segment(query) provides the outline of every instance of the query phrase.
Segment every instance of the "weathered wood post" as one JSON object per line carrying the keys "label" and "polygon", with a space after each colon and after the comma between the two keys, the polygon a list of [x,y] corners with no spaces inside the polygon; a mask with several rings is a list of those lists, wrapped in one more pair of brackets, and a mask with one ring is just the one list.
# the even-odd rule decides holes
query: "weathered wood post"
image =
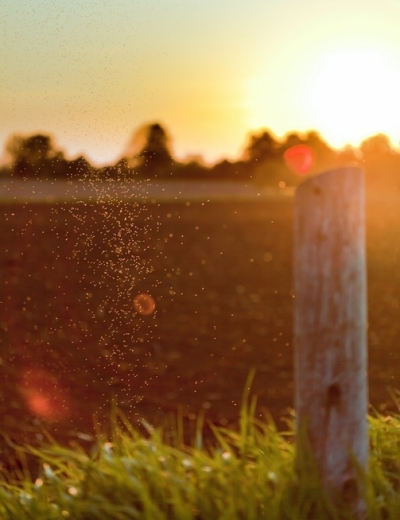
{"label": "weathered wood post", "polygon": [[354,460],[366,471],[368,454],[367,421],[367,306],[365,240],[365,200],[363,171],[354,167],[344,167],[323,173],[304,182],[297,190],[295,202],[295,258],[294,262],[295,298],[294,346],[295,350],[295,404],[297,420],[297,445],[301,451],[301,438],[305,430],[320,480],[328,494],[336,503],[347,502],[358,518],[364,518],[365,506],[362,497],[362,486],[354,465]]}

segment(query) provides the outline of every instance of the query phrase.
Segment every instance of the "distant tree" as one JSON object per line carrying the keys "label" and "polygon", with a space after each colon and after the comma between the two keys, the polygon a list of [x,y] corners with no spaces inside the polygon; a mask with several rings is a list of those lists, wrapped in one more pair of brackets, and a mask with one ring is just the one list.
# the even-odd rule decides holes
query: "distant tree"
{"label": "distant tree", "polygon": [[355,148],[348,144],[343,148],[337,152],[337,161],[336,159],[337,166],[350,165],[360,165],[360,149]]}
{"label": "distant tree", "polygon": [[309,146],[313,148],[316,153],[321,155],[324,154],[331,154],[333,151],[327,143],[321,136],[318,132],[312,130],[307,132],[306,133],[303,142]]}
{"label": "distant tree", "polygon": [[282,174],[284,167],[282,156],[279,143],[268,130],[261,130],[260,132],[250,135],[248,139],[248,143],[245,148],[242,157],[246,172],[247,178],[251,178],[259,185],[277,186],[280,181],[283,181]]}
{"label": "distant tree", "polygon": [[248,143],[244,150],[243,156],[243,160],[251,164],[260,163],[275,158],[279,150],[279,145],[269,131],[264,130],[259,133],[250,135]]}
{"label": "distant tree", "polygon": [[253,168],[245,161],[229,161],[224,159],[213,166],[210,170],[210,178],[216,180],[216,179],[223,180],[241,181],[251,179],[253,174]]}
{"label": "distant tree", "polygon": [[[331,148],[317,131],[311,130],[304,134],[300,134],[296,132],[289,133],[284,139],[280,148],[282,155],[289,149],[295,146],[301,145],[305,145],[312,150],[314,161],[306,174],[311,176],[336,166],[337,162],[337,152]],[[295,182],[296,185],[298,183],[298,179]]]}
{"label": "distant tree", "polygon": [[167,131],[158,123],[153,123],[142,127],[134,134],[130,142],[124,155],[128,162],[129,167],[134,167],[140,174],[158,177],[166,177],[171,175],[175,162],[172,156],[171,149],[171,140]]}
{"label": "distant tree", "polygon": [[138,173],[134,169],[129,167],[127,158],[121,158],[118,162],[113,165],[100,168],[97,172],[97,175],[100,180],[110,180],[123,181],[127,180],[132,181],[136,177]]}
{"label": "distant tree", "polygon": [[44,159],[48,159],[54,157],[54,149],[50,135],[37,134],[29,137],[24,137],[20,135],[13,135],[11,137],[6,145],[6,149],[12,159],[16,162],[19,160],[25,160],[33,165]]}
{"label": "distant tree", "polygon": [[210,178],[211,169],[206,166],[197,160],[193,159],[189,161],[184,163],[175,163],[174,173],[174,177],[178,177],[185,180],[200,179]]}
{"label": "distant tree", "polygon": [[337,160],[337,154],[327,143],[321,136],[318,132],[314,131],[310,131],[305,134],[303,142],[312,149],[315,155],[315,165],[311,168],[310,173],[311,174],[319,173],[327,169],[335,167]]}
{"label": "distant tree", "polygon": [[252,178],[256,184],[270,186],[274,187],[295,185],[297,182],[297,178],[286,166],[283,159],[283,153],[284,149],[282,143],[278,142],[268,130],[264,130],[249,137],[248,143],[244,150],[243,159],[247,166],[248,176]]}
{"label": "distant tree", "polygon": [[54,146],[52,138],[50,136],[42,134],[37,134],[27,137],[16,135],[11,136],[6,144],[6,153],[9,157],[13,174],[17,176],[36,177],[57,177],[65,168],[65,162],[64,154]]}
{"label": "distant tree", "polygon": [[375,135],[364,140],[360,145],[360,149],[365,159],[374,157],[378,158],[383,156],[392,155],[393,151],[389,138],[383,133],[380,133]]}
{"label": "distant tree", "polygon": [[86,179],[93,174],[94,170],[88,161],[82,156],[81,156],[73,160],[67,162],[66,171],[66,176],[70,178]]}
{"label": "distant tree", "polygon": [[299,145],[300,144],[304,144],[304,141],[305,142],[303,138],[301,138],[299,134],[295,132],[293,132],[286,135],[284,140],[280,148],[281,153],[287,149],[293,146]]}
{"label": "distant tree", "polygon": [[387,191],[398,190],[400,186],[400,156],[392,147],[389,138],[384,134],[380,133],[366,139],[361,143],[360,148],[362,156],[362,165],[365,172],[366,178],[367,189],[375,189]]}

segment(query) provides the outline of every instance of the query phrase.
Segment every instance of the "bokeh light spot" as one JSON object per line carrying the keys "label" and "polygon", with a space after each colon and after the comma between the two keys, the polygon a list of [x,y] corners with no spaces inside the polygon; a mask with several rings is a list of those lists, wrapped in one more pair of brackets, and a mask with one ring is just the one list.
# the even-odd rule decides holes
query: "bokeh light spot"
{"label": "bokeh light spot", "polygon": [[52,414],[52,407],[49,399],[45,396],[34,391],[27,396],[28,405],[31,411],[36,415],[44,417],[50,417]]}
{"label": "bokeh light spot", "polygon": [[155,310],[156,305],[153,297],[145,293],[141,293],[134,297],[133,304],[134,308],[137,313],[144,316],[151,315]]}
{"label": "bokeh light spot", "polygon": [[291,147],[284,152],[284,159],[287,166],[298,175],[303,175],[307,174],[313,165],[315,161],[315,154],[313,150],[310,146],[304,144],[300,144]]}
{"label": "bokeh light spot", "polygon": [[63,419],[69,415],[68,399],[64,390],[62,389],[53,375],[42,369],[38,369],[30,368],[23,373],[20,390],[25,399],[26,404],[31,413],[44,420],[49,422],[56,421]]}

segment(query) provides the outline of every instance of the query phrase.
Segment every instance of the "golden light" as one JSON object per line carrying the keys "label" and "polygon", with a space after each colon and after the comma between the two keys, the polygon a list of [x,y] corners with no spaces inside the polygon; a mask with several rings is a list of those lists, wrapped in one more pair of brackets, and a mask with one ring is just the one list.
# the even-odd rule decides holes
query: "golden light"
{"label": "golden light", "polygon": [[398,109],[398,100],[400,89],[400,64],[393,59],[389,52],[378,49],[344,49],[336,52],[328,52],[320,57],[319,62],[309,73],[305,103],[315,124],[316,129],[334,146],[341,146],[348,142],[354,143],[379,132],[395,134],[398,126],[394,112]]}

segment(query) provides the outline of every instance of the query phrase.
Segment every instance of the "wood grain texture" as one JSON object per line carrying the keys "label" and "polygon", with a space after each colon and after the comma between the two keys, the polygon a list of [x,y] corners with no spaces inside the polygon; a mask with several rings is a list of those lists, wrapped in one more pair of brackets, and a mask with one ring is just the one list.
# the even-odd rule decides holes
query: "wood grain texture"
{"label": "wood grain texture", "polygon": [[367,299],[365,245],[365,202],[363,173],[359,168],[348,167],[326,172],[303,183],[297,190],[295,204],[295,259],[294,263],[295,295],[294,341],[295,345],[295,402],[298,436],[305,426],[320,477],[328,493],[337,500],[350,502],[361,519],[365,507],[360,496],[360,487],[350,454],[366,469],[368,453],[367,426]]}

